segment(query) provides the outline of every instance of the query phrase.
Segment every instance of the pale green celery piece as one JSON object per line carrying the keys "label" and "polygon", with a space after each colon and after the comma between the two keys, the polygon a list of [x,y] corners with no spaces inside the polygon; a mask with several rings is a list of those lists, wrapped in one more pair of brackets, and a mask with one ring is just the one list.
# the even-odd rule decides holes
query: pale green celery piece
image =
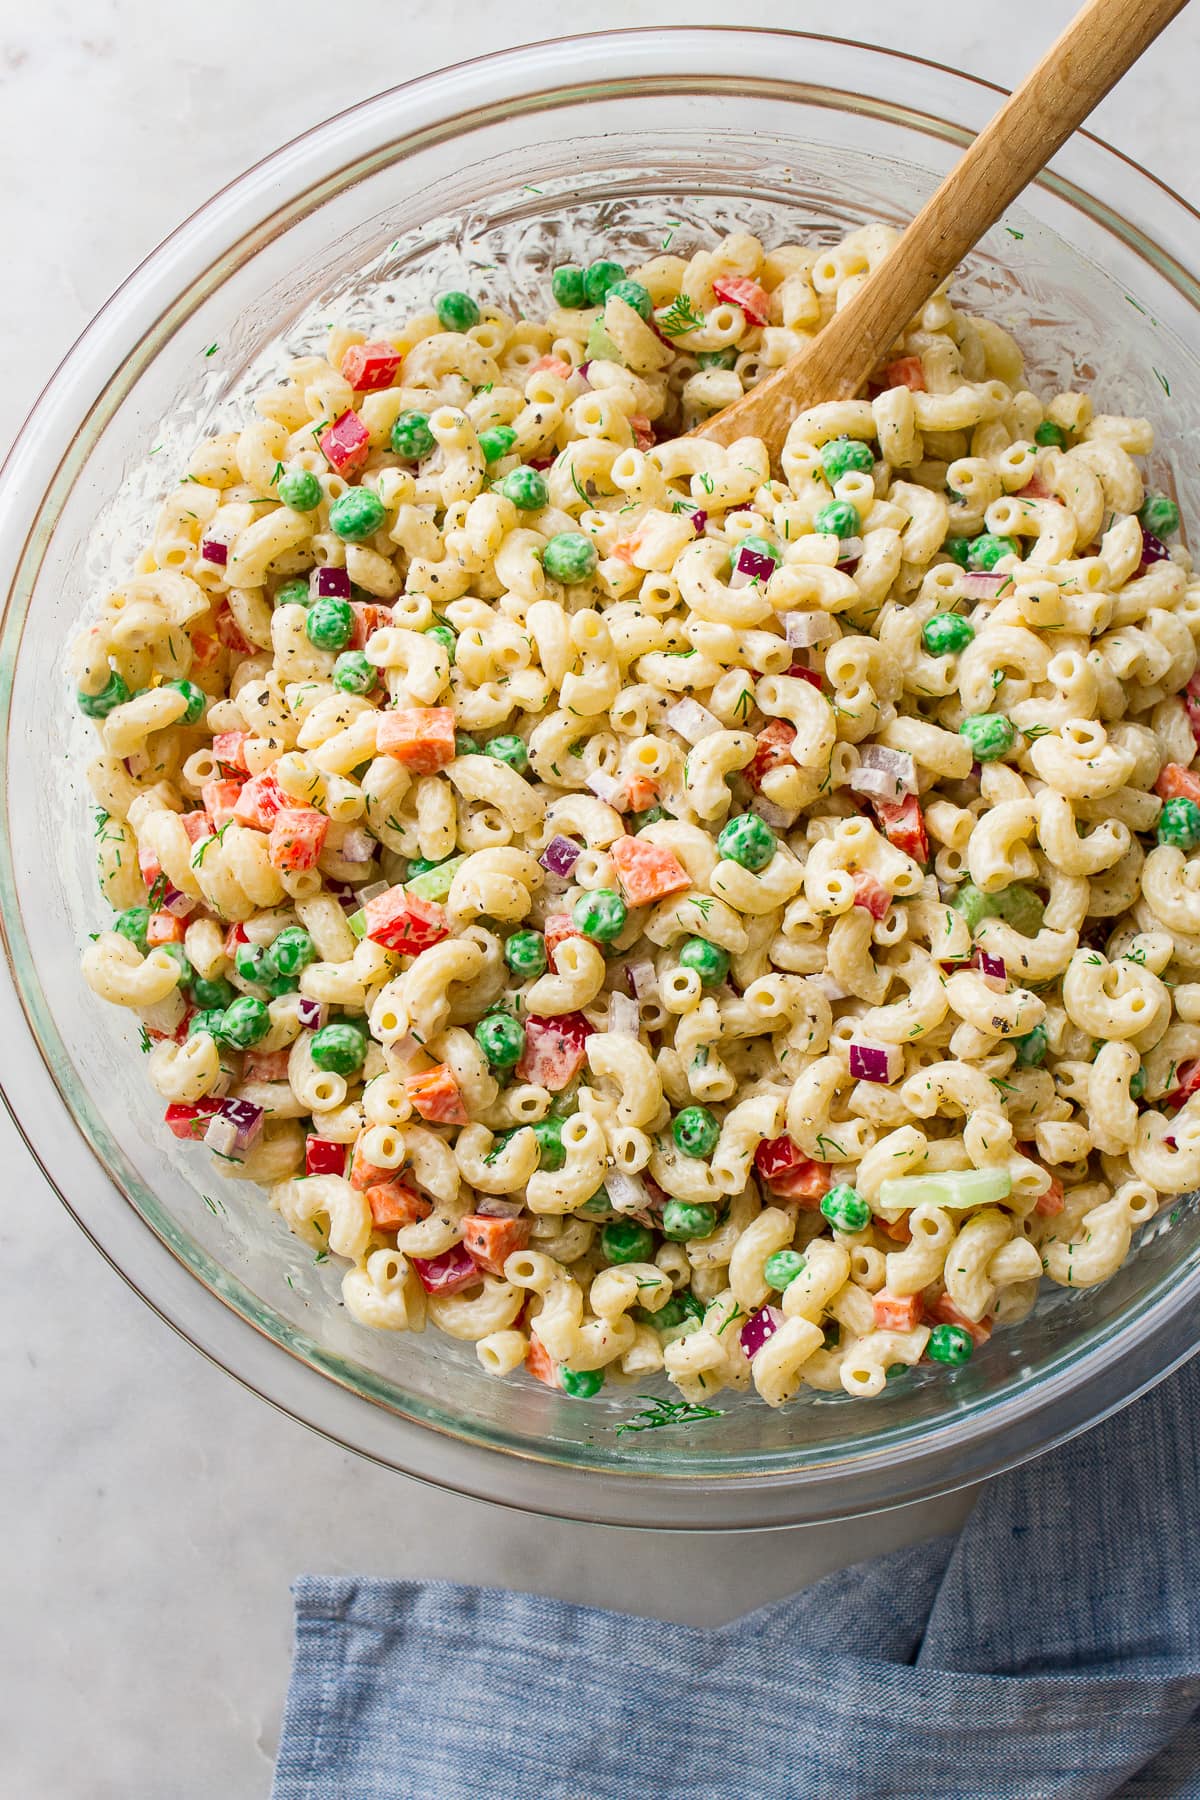
{"label": "pale green celery piece", "polygon": [[586,360],[610,360],[621,363],[621,351],[605,329],[602,315],[593,321],[588,334],[585,351]]}
{"label": "pale green celery piece", "polygon": [[441,902],[447,899],[455,875],[460,867],[466,862],[468,853],[464,853],[441,864],[404,883],[405,891],[425,900]]}
{"label": "pale green celery piece", "polygon": [[360,939],[364,938],[366,927],[366,918],[365,909],[361,909],[354,914],[348,916],[347,923],[354,936]]}
{"label": "pale green celery piece", "polygon": [[1012,1192],[1012,1178],[1008,1169],[996,1168],[925,1174],[885,1179],[880,1185],[878,1210],[885,1216],[894,1216],[918,1204],[931,1204],[946,1208],[965,1208],[984,1205],[1006,1199]]}

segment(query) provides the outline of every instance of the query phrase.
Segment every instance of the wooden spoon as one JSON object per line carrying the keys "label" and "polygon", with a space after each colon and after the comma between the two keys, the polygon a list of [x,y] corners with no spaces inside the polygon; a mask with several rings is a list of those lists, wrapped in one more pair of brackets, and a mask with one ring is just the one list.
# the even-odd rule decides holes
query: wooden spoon
{"label": "wooden spoon", "polygon": [[688,433],[726,444],[746,435],[763,439],[775,460],[793,419],[810,405],[855,396],[938,287],[1188,0],[1089,0],[1027,78],[974,141],[885,259],[807,346],[770,377]]}

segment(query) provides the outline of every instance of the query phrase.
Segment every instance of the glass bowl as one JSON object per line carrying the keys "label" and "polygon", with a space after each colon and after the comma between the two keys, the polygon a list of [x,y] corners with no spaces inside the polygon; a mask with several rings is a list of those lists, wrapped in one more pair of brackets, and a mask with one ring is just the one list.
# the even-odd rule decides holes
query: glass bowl
{"label": "glass bowl", "polygon": [[[64,648],[79,617],[131,558],[190,441],[238,413],[239,397],[269,374],[281,330],[294,353],[333,320],[397,312],[450,284],[533,309],[546,305],[549,263],[611,253],[628,262],[744,224],[774,243],[797,233],[827,239],[872,216],[902,224],[997,106],[998,90],[934,65],[837,40],[773,32],[679,28],[571,38],[482,59],[387,92],[305,134],[221,192],[168,239],[107,303],[50,383],[7,462],[0,488],[4,833],[0,861],[7,968],[1,996],[8,1104],[52,1185],[100,1250],[158,1312],[216,1362],[301,1421],[384,1464],[503,1504],[606,1522],[682,1528],[762,1527],[834,1517],[913,1500],[989,1475],[1100,1419],[1194,1350],[1200,1275],[1200,1218],[1190,1198],[1159,1214],[1118,1276],[1088,1293],[1050,1292],[1025,1326],[997,1334],[963,1371],[914,1370],[870,1404],[815,1394],[778,1413],[746,1396],[721,1396],[721,1415],[693,1426],[617,1434],[643,1403],[627,1388],[579,1403],[524,1379],[501,1383],[483,1375],[468,1344],[360,1329],[341,1307],[335,1269],[317,1265],[254,1189],[220,1180],[206,1154],[166,1135],[128,1016],[91,998],[78,973],[79,947],[103,919],[92,870],[92,804],[79,772],[86,736],[64,676]],[[1197,255],[1196,214],[1158,181],[1082,133],[970,259],[958,292],[1016,332],[1036,381],[1092,384],[1106,410],[1150,414],[1161,436],[1155,478],[1172,481],[1188,514],[1200,507],[1197,468],[1178,453],[1200,424],[1200,290],[1185,261]]]}

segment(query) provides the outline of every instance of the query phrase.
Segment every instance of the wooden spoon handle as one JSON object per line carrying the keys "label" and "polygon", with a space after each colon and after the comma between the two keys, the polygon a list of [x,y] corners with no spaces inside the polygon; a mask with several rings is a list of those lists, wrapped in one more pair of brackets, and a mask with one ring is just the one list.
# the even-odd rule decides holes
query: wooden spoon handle
{"label": "wooden spoon handle", "polygon": [[726,444],[747,433],[765,437],[777,448],[794,413],[817,402],[853,396],[937,288],[1184,5],[1188,0],[1089,0],[974,142],[909,226],[889,256],[798,356],[739,400],[696,428],[694,434]]}

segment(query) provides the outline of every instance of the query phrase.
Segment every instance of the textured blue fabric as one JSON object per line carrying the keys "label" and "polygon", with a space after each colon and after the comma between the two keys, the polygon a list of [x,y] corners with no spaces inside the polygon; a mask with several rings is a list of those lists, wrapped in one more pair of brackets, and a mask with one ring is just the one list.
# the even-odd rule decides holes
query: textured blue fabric
{"label": "textured blue fabric", "polygon": [[[1200,1800],[1200,1583],[1195,1573],[1197,1475],[1200,1470],[1200,1360],[1194,1360],[1143,1400],[1075,1441],[988,1486],[960,1534],[848,1569],[717,1630],[695,1630],[520,1594],[445,1584],[303,1577],[295,1586],[297,1644],[272,1800],[825,1800],[1105,1800]],[[779,1556],[781,1540],[763,1538],[763,1555]]]}

